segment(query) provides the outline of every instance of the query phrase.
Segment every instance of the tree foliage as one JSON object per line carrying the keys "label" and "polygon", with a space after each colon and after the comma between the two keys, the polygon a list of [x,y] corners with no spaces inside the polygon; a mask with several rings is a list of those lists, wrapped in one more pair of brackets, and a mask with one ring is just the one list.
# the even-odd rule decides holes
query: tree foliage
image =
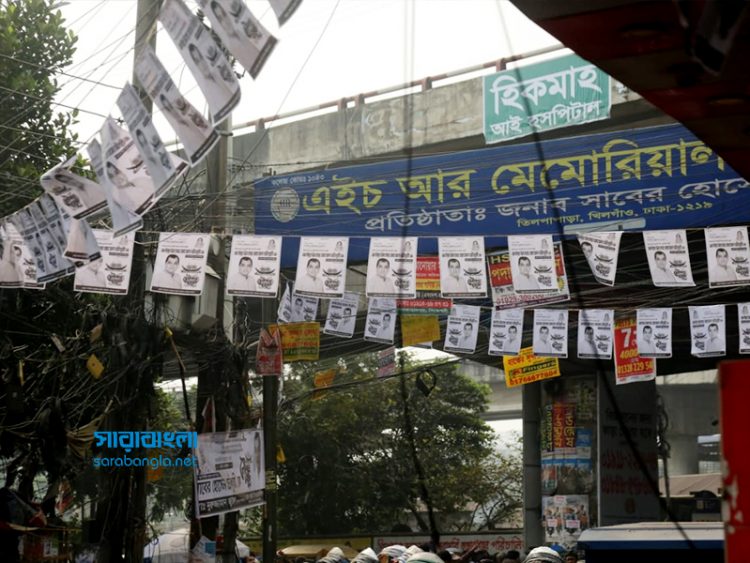
{"label": "tree foliage", "polygon": [[60,158],[69,154],[76,137],[70,130],[75,118],[75,112],[56,111],[53,100],[60,88],[56,77],[66,65],[70,64],[75,50],[76,36],[64,27],[61,12],[57,9],[55,0],[26,0],[18,2],[7,1],[0,3],[0,74],[3,78],[0,90],[0,136],[3,140],[0,146],[0,186],[4,196],[0,202],[0,214],[4,216],[18,209],[39,192],[38,179],[43,172],[55,164]]}
{"label": "tree foliage", "polygon": [[[291,534],[322,534],[388,531],[412,515],[423,532],[429,529],[424,513],[424,500],[414,461],[404,406],[408,406],[416,455],[424,472],[424,482],[443,531],[462,527],[461,523],[449,523],[445,517],[462,510],[473,503],[495,502],[504,497],[496,469],[510,465],[497,465],[493,445],[494,433],[478,416],[487,408],[489,389],[458,373],[454,364],[413,372],[405,376],[405,398],[399,377],[383,380],[373,379],[371,366],[378,365],[372,354],[339,361],[337,381],[344,384],[320,397],[311,393],[314,365],[293,368],[298,381],[285,384],[286,397],[294,397],[279,410],[278,435],[288,461],[280,466],[279,523],[283,532]],[[506,504],[515,508],[517,491],[511,490]],[[495,521],[501,511],[495,509],[490,520]]]}

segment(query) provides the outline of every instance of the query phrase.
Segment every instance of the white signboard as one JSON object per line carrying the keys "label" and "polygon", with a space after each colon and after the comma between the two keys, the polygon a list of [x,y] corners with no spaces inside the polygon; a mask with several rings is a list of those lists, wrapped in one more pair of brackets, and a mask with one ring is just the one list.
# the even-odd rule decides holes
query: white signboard
{"label": "white signboard", "polygon": [[393,344],[397,310],[396,307],[396,300],[389,298],[371,298],[369,300],[364,339],[366,340],[390,344]]}
{"label": "white signboard", "polygon": [[723,227],[717,228],[705,229],[705,234],[709,281],[709,287],[739,286],[750,284],[750,250],[748,246],[748,236],[747,227]]}
{"label": "white signboard", "polygon": [[508,237],[511,272],[514,293],[523,294],[558,293],[555,259],[552,241],[552,237],[548,235],[517,235]]}
{"label": "white signboard", "polygon": [[416,283],[417,237],[398,238],[394,237],[372,237],[370,241],[368,266],[367,270],[366,293],[368,297],[385,297],[416,298]]}
{"label": "white signboard", "polygon": [[487,297],[487,285],[486,266],[484,250],[484,239],[480,237],[440,237],[438,241],[441,278],[441,297],[462,298]]}
{"label": "white signboard", "polygon": [[278,294],[282,237],[271,236],[236,235],[232,239],[229,265],[226,283],[226,293],[230,295],[275,298]]}
{"label": "white signboard", "polygon": [[239,510],[263,504],[263,491],[265,487],[265,466],[262,430],[242,430],[232,432],[204,433],[198,435],[198,445],[194,452],[197,462],[195,470],[196,517],[201,518]]}
{"label": "white signboard", "polygon": [[152,292],[180,295],[201,295],[204,285],[210,234],[161,232],[159,241],[150,288]]}
{"label": "white signboard", "polygon": [[658,287],[675,287],[694,286],[686,235],[685,230],[667,230],[663,231],[643,231],[643,238],[653,284]]}
{"label": "white signboard", "polygon": [[354,332],[356,323],[356,318],[359,302],[359,294],[350,292],[347,292],[343,298],[337,298],[330,300],[328,312],[324,329],[324,333],[346,338],[351,338]]}

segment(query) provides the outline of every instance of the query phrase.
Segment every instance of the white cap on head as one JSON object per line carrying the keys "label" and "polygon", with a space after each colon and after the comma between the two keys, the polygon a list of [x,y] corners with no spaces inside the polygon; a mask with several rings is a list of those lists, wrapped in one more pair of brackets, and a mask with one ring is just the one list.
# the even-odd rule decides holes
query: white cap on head
{"label": "white cap on head", "polygon": [[407,559],[407,563],[445,563],[437,554],[429,552],[420,552],[412,555]]}
{"label": "white cap on head", "polygon": [[561,556],[554,550],[548,547],[542,546],[543,547],[538,547],[531,550],[524,561],[524,563],[563,563]]}

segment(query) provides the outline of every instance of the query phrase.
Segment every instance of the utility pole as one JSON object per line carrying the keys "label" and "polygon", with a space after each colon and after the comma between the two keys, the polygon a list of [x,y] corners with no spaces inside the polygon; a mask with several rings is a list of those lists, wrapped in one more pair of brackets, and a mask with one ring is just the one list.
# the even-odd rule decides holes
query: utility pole
{"label": "utility pole", "polygon": [[[266,476],[265,495],[265,503],[263,510],[262,530],[263,534],[263,561],[271,563],[276,560],[276,552],[278,532],[277,520],[277,415],[279,381],[280,375],[267,375],[263,377],[263,426]],[[275,317],[276,313],[275,300],[263,299],[261,307],[261,315],[263,326],[268,326]]]}

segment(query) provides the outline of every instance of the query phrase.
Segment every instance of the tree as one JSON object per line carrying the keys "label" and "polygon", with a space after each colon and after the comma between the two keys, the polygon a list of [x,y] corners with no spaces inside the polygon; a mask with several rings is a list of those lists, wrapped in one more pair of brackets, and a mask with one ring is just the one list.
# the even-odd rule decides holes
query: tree
{"label": "tree", "polygon": [[0,187],[4,196],[0,202],[0,216],[8,215],[27,203],[40,192],[38,177],[62,158],[71,154],[76,135],[69,130],[74,121],[77,112],[55,112],[53,100],[60,88],[56,77],[66,65],[70,64],[75,50],[76,36],[64,28],[62,16],[54,0],[26,0],[22,2],[1,2],[0,7],[0,76],[4,77],[0,90],[0,137],[3,141],[0,147]]}
{"label": "tree", "polygon": [[283,532],[294,535],[389,531],[410,513],[416,520],[421,531],[428,531],[419,479],[413,461],[411,440],[405,421],[404,398],[409,408],[416,454],[424,470],[424,481],[436,512],[442,516],[441,531],[458,528],[444,517],[465,510],[466,505],[503,497],[504,491],[496,485],[497,473],[488,469],[487,461],[493,453],[493,432],[478,416],[487,408],[489,390],[457,372],[455,365],[433,366],[406,375],[406,398],[402,394],[399,377],[383,380],[374,379],[371,366],[378,364],[372,354],[338,361],[337,387],[321,396],[311,393],[315,364],[292,368],[296,381],[285,383],[285,392],[291,399],[282,404],[279,414],[279,439],[288,461],[280,467],[279,524]]}

